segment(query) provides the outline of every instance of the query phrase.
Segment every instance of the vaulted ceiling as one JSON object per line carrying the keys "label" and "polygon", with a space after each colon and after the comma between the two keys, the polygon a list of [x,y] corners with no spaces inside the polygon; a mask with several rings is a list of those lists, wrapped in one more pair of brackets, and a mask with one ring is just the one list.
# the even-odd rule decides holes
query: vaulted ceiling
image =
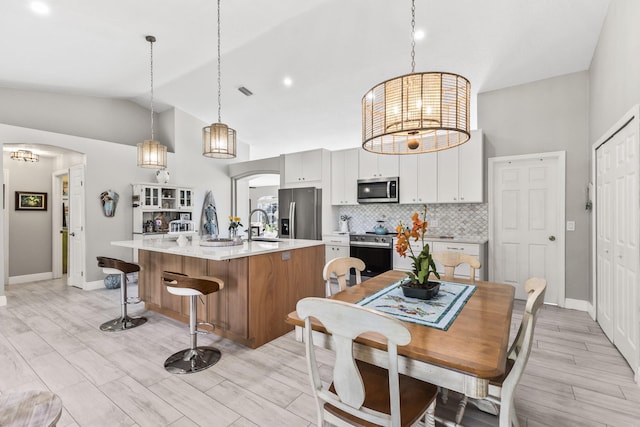
{"label": "vaulted ceiling", "polygon": [[[222,121],[237,130],[238,140],[251,145],[252,159],[320,147],[334,149],[353,147],[360,145],[361,98],[374,84],[411,71],[411,4],[409,0],[222,0]],[[131,99],[148,108],[150,91],[149,46],[144,35],[155,35],[154,56],[155,99],[159,108],[175,107],[208,123],[217,122],[217,4],[215,0],[42,0],[51,10],[44,16],[30,11],[30,0],[3,0],[0,9],[0,86],[57,92]],[[416,0],[416,28],[425,32],[425,38],[416,42],[416,71],[450,71],[469,78],[474,94],[588,69],[610,0]],[[254,93],[249,98],[236,90],[243,85]],[[284,86],[283,78],[290,77],[292,86]]]}

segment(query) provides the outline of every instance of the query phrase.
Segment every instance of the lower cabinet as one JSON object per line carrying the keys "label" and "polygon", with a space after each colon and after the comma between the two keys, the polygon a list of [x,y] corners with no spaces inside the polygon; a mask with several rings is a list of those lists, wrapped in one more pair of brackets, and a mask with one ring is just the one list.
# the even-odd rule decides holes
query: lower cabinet
{"label": "lower cabinet", "polygon": [[345,234],[324,234],[323,237],[323,241],[325,244],[325,264],[333,259],[341,257],[350,257],[349,236]]}

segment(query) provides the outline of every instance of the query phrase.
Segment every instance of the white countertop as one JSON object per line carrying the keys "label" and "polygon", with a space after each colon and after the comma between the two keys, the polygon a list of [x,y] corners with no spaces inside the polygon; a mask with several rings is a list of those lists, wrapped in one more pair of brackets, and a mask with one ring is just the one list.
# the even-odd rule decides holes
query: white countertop
{"label": "white countertop", "polygon": [[201,246],[196,242],[190,242],[185,246],[179,246],[175,241],[164,239],[155,239],[151,240],[141,240],[115,241],[111,242],[112,245],[117,246],[185,256],[215,260],[219,261],[256,255],[304,248],[322,245],[324,245],[324,241],[316,240],[290,239],[284,239],[278,242],[244,241],[242,245],[217,247]]}

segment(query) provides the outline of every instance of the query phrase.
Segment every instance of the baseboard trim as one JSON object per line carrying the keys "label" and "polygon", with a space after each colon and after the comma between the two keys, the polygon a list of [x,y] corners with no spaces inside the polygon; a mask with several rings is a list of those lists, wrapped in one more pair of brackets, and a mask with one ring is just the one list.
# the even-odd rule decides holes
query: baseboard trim
{"label": "baseboard trim", "polygon": [[105,288],[104,281],[102,280],[96,280],[98,281],[85,282],[82,289],[86,291],[96,290],[99,289],[103,289]]}
{"label": "baseboard trim", "polygon": [[565,298],[565,304],[564,308],[582,311],[588,312],[590,313],[591,312],[590,307],[592,307],[592,305],[587,301],[583,300],[571,299],[567,298],[566,300]]}
{"label": "baseboard trim", "polygon": [[53,272],[45,272],[43,273],[39,273],[26,275],[9,277],[8,283],[9,285],[26,283],[45,280],[53,280]]}
{"label": "baseboard trim", "polygon": [[6,296],[2,295],[1,297],[0,295],[0,307],[2,306],[6,306],[7,304],[7,300]]}

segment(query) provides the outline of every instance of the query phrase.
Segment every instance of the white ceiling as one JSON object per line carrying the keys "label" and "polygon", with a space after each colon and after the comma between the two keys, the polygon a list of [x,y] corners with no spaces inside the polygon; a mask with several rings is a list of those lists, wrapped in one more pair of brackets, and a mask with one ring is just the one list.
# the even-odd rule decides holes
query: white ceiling
{"label": "white ceiling", "polygon": [[[360,145],[360,101],[365,92],[381,81],[410,72],[410,0],[222,0],[222,121],[237,130],[238,140],[251,145],[252,159],[320,147],[339,149]],[[208,123],[217,121],[216,0],[42,0],[52,9],[48,15],[35,15],[29,8],[30,0],[2,0],[0,11],[0,86],[130,99],[149,107],[149,45],[144,36],[154,34],[154,72],[156,107],[174,106]],[[450,71],[469,78],[473,94],[588,69],[610,0],[416,0],[416,28],[425,31],[426,37],[416,43],[416,71]],[[255,94],[248,98],[236,90],[243,85]],[[286,88],[281,81],[289,75],[294,85]]]}

